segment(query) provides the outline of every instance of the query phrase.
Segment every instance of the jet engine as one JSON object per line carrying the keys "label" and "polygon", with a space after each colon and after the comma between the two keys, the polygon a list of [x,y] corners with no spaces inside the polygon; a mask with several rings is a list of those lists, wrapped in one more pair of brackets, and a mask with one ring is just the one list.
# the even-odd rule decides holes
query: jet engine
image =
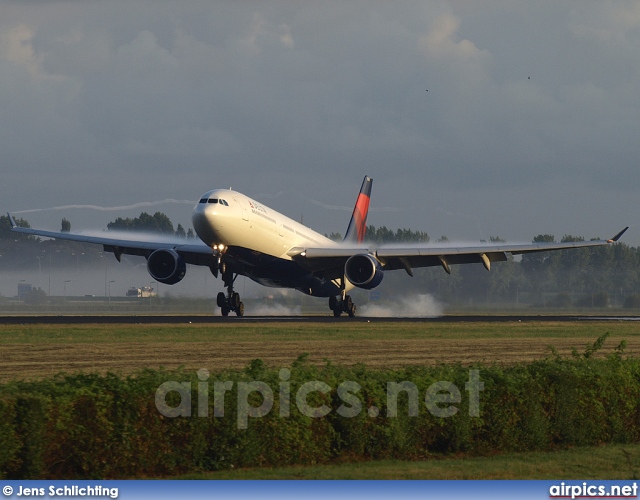
{"label": "jet engine", "polygon": [[370,289],[374,288],[380,284],[383,278],[383,271],[379,261],[373,256],[369,254],[358,254],[350,257],[345,264],[345,276],[354,286],[365,289]]}
{"label": "jet engine", "polygon": [[157,249],[147,258],[147,268],[150,275],[156,280],[161,283],[172,285],[177,283],[183,279],[186,273],[186,264],[181,256],[174,249]]}

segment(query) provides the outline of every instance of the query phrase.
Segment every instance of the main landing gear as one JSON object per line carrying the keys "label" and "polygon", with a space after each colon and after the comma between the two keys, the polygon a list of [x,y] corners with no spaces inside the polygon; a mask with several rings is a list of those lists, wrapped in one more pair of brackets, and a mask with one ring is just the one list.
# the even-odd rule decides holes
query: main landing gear
{"label": "main landing gear", "polygon": [[227,288],[227,295],[223,292],[219,292],[217,296],[217,304],[221,310],[222,316],[228,316],[230,312],[235,312],[237,316],[244,316],[244,305],[240,298],[239,294],[233,290],[233,285],[238,275],[227,270],[225,264],[221,265],[223,283]]}
{"label": "main landing gear", "polygon": [[345,295],[343,291],[343,297],[339,297],[331,296],[329,299],[329,308],[332,310],[335,317],[340,317],[343,312],[347,313],[349,317],[354,317],[356,314],[356,306],[349,295]]}

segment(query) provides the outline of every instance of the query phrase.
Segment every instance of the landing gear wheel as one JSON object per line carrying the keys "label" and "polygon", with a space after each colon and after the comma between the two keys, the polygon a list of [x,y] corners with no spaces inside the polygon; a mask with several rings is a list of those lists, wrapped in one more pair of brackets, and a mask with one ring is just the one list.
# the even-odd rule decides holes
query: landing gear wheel
{"label": "landing gear wheel", "polygon": [[344,295],[344,298],[333,296],[329,296],[329,308],[332,310],[334,317],[340,317],[343,312],[348,314],[349,317],[353,318],[356,314],[356,306],[349,295]]}
{"label": "landing gear wheel", "polygon": [[329,299],[329,307],[331,311],[335,310],[338,304],[338,300],[337,299],[335,296],[330,296]]}
{"label": "landing gear wheel", "polygon": [[348,314],[351,318],[355,317],[356,313],[356,305],[352,303],[350,309],[348,310]]}
{"label": "landing gear wheel", "polygon": [[228,297],[221,291],[217,296],[217,303],[221,310],[223,316],[228,316],[230,312],[235,312],[237,316],[244,316],[244,303],[242,302],[239,294],[233,291]]}
{"label": "landing gear wheel", "polygon": [[351,308],[353,307],[353,303],[352,298],[348,295],[346,295],[343,301],[343,308],[344,312],[350,312]]}
{"label": "landing gear wheel", "polygon": [[240,296],[237,292],[233,292],[230,297],[230,299],[229,303],[231,308],[235,310],[236,310],[240,307],[241,301]]}

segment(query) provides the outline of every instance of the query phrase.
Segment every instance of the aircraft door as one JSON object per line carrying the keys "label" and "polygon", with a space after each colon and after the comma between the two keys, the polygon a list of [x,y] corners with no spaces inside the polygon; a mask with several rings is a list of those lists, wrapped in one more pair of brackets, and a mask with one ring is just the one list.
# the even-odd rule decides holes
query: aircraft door
{"label": "aircraft door", "polygon": [[242,219],[246,221],[248,221],[249,220],[249,216],[247,204],[245,200],[241,198],[234,198],[235,201],[240,205],[242,214]]}

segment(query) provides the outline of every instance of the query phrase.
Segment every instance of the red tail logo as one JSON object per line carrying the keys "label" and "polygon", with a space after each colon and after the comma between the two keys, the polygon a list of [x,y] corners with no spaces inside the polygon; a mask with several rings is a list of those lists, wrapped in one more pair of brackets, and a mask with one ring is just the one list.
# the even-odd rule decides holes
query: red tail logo
{"label": "red tail logo", "polygon": [[369,207],[372,184],[372,178],[365,176],[358,196],[348,228],[344,240],[347,241],[361,243],[364,241],[366,233],[366,223]]}
{"label": "red tail logo", "polygon": [[357,200],[353,215],[357,231],[357,240],[359,244],[364,241],[366,230],[366,222],[370,200],[370,197],[360,193]]}

